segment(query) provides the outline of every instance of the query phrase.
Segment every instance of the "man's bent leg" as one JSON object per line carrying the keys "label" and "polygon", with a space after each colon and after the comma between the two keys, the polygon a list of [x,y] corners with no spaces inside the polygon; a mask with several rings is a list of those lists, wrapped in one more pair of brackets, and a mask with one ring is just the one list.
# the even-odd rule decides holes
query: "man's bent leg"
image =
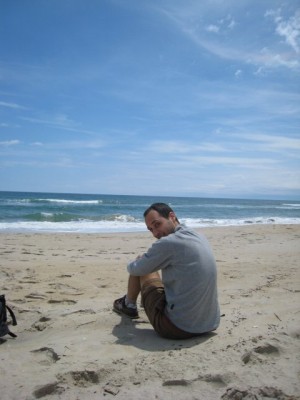
{"label": "man's bent leg", "polygon": [[128,281],[127,298],[130,303],[134,303],[135,305],[138,296],[141,290],[140,277],[130,275]]}
{"label": "man's bent leg", "polygon": [[160,276],[158,272],[155,272],[142,276],[139,277],[140,283],[140,288],[144,286],[144,285],[148,285],[150,284],[152,280],[161,280]]}
{"label": "man's bent leg", "polygon": [[140,281],[139,277],[130,275],[128,281],[127,295],[115,300],[113,304],[113,310],[119,314],[124,315],[130,318],[134,319],[139,317],[136,305],[136,301],[138,296],[140,292]]}
{"label": "man's bent leg", "polygon": [[151,324],[156,332],[161,336],[165,338],[178,340],[191,338],[195,335],[182,330],[175,326],[165,314],[166,300],[164,286],[158,273],[152,273],[141,278],[141,288],[142,300],[144,307],[144,309]]}
{"label": "man's bent leg", "polygon": [[113,310],[121,315],[125,315],[131,318],[137,318],[139,317],[136,305],[136,301],[139,294],[141,290],[141,282],[151,281],[155,280],[160,279],[158,273],[147,274],[143,277],[134,276],[130,275],[128,281],[128,289],[126,295],[114,301],[113,306]]}

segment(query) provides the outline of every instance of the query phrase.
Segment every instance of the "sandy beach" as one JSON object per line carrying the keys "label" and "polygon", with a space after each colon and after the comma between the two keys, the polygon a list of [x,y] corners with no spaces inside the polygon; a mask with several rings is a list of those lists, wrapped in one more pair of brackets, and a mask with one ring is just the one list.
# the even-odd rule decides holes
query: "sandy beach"
{"label": "sandy beach", "polygon": [[18,325],[9,327],[19,336],[15,339],[7,336],[0,339],[0,400],[63,399],[175,399],[180,400],[203,399],[300,399],[300,278],[299,271],[300,249],[300,225],[253,225],[248,226],[203,229],[211,244],[218,266],[219,299],[223,316],[219,329],[213,333],[185,341],[166,340],[157,336],[148,322],[142,308],[139,320],[133,321],[121,317],[112,311],[113,300],[126,292],[127,278],[126,264],[146,250],[154,240],[149,233],[101,234],[0,234],[1,277],[1,292],[16,314]]}

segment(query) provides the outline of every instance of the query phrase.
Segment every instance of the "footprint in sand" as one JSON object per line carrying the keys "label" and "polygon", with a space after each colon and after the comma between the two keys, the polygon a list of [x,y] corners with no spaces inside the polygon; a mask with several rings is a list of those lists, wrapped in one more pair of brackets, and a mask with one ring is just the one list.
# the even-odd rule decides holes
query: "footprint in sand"
{"label": "footprint in sand", "polygon": [[77,302],[78,301],[67,299],[65,299],[59,300],[52,299],[47,302],[50,304],[68,304],[66,305],[76,304]]}
{"label": "footprint in sand", "polygon": [[279,355],[279,351],[278,347],[275,346],[270,343],[265,343],[265,344],[255,347],[254,349],[243,354],[241,358],[243,363],[246,364],[250,363],[250,362],[254,363],[258,362],[262,362],[262,358],[261,360],[257,355],[258,354],[260,355],[275,356]]}
{"label": "footprint in sand", "polygon": [[99,384],[100,380],[100,375],[97,371],[89,370],[85,370],[81,371],[71,371],[64,374],[60,374],[57,376],[58,380],[62,383],[67,383],[70,385],[85,387],[93,385]]}
{"label": "footprint in sand", "polygon": [[227,376],[219,374],[207,374],[205,375],[200,375],[198,379],[209,383],[216,387],[221,387],[226,386],[229,381],[230,381],[229,376],[229,375]]}
{"label": "footprint in sand", "polygon": [[30,299],[38,299],[42,300],[47,298],[46,296],[40,293],[30,293],[30,294],[25,296],[25,298]]}
{"label": "footprint in sand", "polygon": [[41,364],[42,365],[49,365],[53,363],[56,363],[60,358],[59,356],[52,348],[48,347],[44,347],[34,350],[30,351],[33,353],[37,356],[37,362]]}
{"label": "footprint in sand", "polygon": [[82,290],[81,290],[69,285],[60,283],[50,283],[49,286],[56,291],[59,291],[60,294],[69,295],[79,295],[83,294]]}
{"label": "footprint in sand", "polygon": [[229,376],[223,376],[220,374],[208,374],[204,375],[201,375],[197,378],[192,380],[180,379],[171,380],[167,380],[163,382],[163,386],[188,386],[194,382],[200,380],[211,384],[216,387],[222,387],[226,386],[229,381]]}
{"label": "footprint in sand", "polygon": [[279,354],[279,350],[278,347],[275,346],[270,343],[266,343],[262,345],[254,348],[254,352],[258,353],[259,354],[264,354],[271,355],[271,354],[275,355]]}
{"label": "footprint in sand", "polygon": [[57,394],[61,394],[64,390],[61,386],[60,388],[58,382],[52,382],[41,386],[39,386],[34,390],[33,395],[36,398],[41,398],[50,395]]}
{"label": "footprint in sand", "polygon": [[246,399],[244,400],[268,399],[293,400],[297,400],[297,397],[288,395],[276,388],[272,387],[252,387],[245,389],[241,389],[232,387],[234,388],[228,388],[224,394],[221,397],[222,400],[241,400]]}
{"label": "footprint in sand", "polygon": [[31,329],[32,330],[42,331],[48,328],[51,325],[47,322],[51,320],[50,318],[46,317],[41,317],[39,320],[32,324]]}

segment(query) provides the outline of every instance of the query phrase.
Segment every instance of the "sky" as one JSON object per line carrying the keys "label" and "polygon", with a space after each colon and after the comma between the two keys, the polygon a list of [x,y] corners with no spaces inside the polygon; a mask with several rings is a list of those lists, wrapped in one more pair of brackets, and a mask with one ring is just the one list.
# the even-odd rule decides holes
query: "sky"
{"label": "sky", "polygon": [[297,0],[50,0],[0,0],[0,190],[75,193],[249,198],[300,199],[300,6]]}

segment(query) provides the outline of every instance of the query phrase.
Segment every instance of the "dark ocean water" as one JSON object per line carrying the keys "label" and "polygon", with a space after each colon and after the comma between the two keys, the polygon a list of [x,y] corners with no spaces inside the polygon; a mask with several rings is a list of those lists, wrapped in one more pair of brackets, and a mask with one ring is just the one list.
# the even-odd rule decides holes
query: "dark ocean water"
{"label": "dark ocean water", "polygon": [[300,201],[266,200],[246,200],[180,197],[160,197],[138,196],[72,194],[12,192],[0,192],[0,233],[9,231],[18,232],[30,231],[35,232],[119,232],[142,231],[146,230],[143,220],[143,211],[154,202],[164,202],[169,204],[175,211],[180,221],[191,227],[223,226],[253,224],[300,224]]}

